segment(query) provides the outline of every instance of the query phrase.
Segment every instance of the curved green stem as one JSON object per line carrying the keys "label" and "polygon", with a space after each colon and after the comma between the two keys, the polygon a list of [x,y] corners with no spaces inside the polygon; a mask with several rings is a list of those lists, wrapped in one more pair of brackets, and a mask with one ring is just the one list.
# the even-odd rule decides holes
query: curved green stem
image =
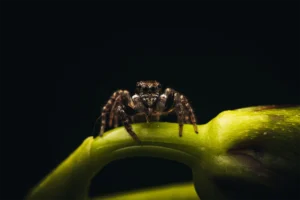
{"label": "curved green stem", "polygon": [[178,161],[187,165],[192,168],[199,162],[202,146],[204,134],[207,127],[203,125],[199,127],[199,134],[194,134],[192,125],[185,125],[183,138],[178,136],[178,125],[173,123],[147,123],[143,124],[135,124],[133,127],[142,142],[142,145],[137,144],[126,132],[123,127],[121,127],[105,133],[103,137],[92,138],[88,137],[78,149],[31,192],[30,199],[83,199],[87,197],[89,184],[91,180],[105,165],[114,160],[127,157],[140,156],[147,156],[164,158]]}
{"label": "curved green stem", "polygon": [[168,200],[169,199],[173,199],[180,200],[178,199],[187,200],[199,200],[199,198],[195,190],[193,183],[180,183],[182,184],[177,184],[165,186],[157,187],[130,192],[121,193],[107,196],[103,196],[94,198],[91,200],[139,200],[164,199]]}
{"label": "curved green stem", "polygon": [[[300,165],[299,161],[300,149],[300,107],[281,108],[271,109],[273,107],[253,107],[244,109],[223,112],[207,124],[198,126],[199,134],[195,134],[191,125],[184,125],[183,137],[178,137],[178,124],[172,123],[149,123],[134,124],[133,128],[142,142],[142,145],[137,144],[122,127],[106,132],[103,137],[87,138],[77,150],[73,153],[47,177],[31,191],[27,198],[28,200],[65,199],[88,199],[88,190],[91,179],[108,163],[117,159],[135,156],[146,156],[157,157],[174,160],[185,164],[192,168],[195,188],[201,199],[231,199],[235,194],[227,193],[214,181],[220,177],[230,180],[238,180],[250,182],[261,187],[272,188],[280,187],[285,184],[291,184],[295,178],[300,178]],[[266,188],[266,195],[270,195]]]}

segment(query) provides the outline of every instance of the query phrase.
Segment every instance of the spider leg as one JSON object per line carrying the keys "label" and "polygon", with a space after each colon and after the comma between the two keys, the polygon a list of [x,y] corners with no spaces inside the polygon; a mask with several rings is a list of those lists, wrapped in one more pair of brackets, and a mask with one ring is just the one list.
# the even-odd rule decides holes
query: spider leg
{"label": "spider leg", "polygon": [[[107,114],[114,112],[115,112],[115,109],[113,108],[116,103],[118,98],[120,97],[120,92],[121,94],[122,90],[117,90],[119,91],[114,92],[107,103],[106,104],[103,108],[102,110],[101,117],[102,120],[101,121],[100,131],[99,136],[102,136],[105,130],[107,121]],[[109,126],[111,127],[111,125],[109,122]]]}
{"label": "spider leg", "polygon": [[187,98],[183,95],[181,95],[180,98],[180,100],[182,104],[188,112],[188,116],[190,120],[193,125],[193,126],[195,133],[198,133],[198,128],[196,122],[196,118],[194,114],[194,112],[191,106],[188,102]]}
{"label": "spider leg", "polygon": [[126,90],[122,91],[124,90],[118,90],[117,92],[119,95],[115,100],[112,107],[109,118],[109,125],[111,128],[114,117],[114,114],[117,114],[113,111],[115,111],[117,103],[122,102],[120,101],[126,100],[128,104],[128,106],[132,108],[133,110],[135,106],[132,99],[131,98],[129,92]]}
{"label": "spider leg", "polygon": [[125,128],[132,138],[139,143],[141,143],[141,142],[133,130],[131,125],[130,123],[130,119],[128,115],[126,113],[124,109],[121,105],[118,105],[117,108],[118,115],[120,116],[121,120],[123,123]]}
{"label": "spider leg", "polygon": [[190,123],[190,118],[188,114],[185,114],[185,122],[186,124],[190,124],[191,122]]}
{"label": "spider leg", "polygon": [[101,123],[99,136],[102,136],[105,130],[106,126],[106,117],[109,112],[109,111],[111,107],[112,103],[111,98],[104,107],[103,107],[101,115]]}
{"label": "spider leg", "polygon": [[182,137],[183,128],[184,122],[184,110],[183,106],[180,102],[176,104],[175,108],[177,116],[177,118],[179,126],[179,136]]}
{"label": "spider leg", "polygon": [[192,108],[188,102],[187,98],[183,95],[179,94],[178,92],[173,89],[169,88],[168,87],[160,97],[158,105],[158,110],[162,110],[166,107],[166,103],[169,98],[173,98],[175,105],[174,107],[165,112],[162,112],[162,114],[167,113],[167,114],[175,110],[177,115],[179,126],[179,134],[181,137],[183,127],[182,123],[184,122],[188,123],[192,123],[195,133],[198,133],[198,128],[196,124],[196,118],[195,116]]}
{"label": "spider leg", "polygon": [[118,115],[115,115],[114,120],[114,128],[118,127],[119,123],[119,119]]}
{"label": "spider leg", "polygon": [[139,95],[136,94],[132,96],[132,101],[135,106],[134,108],[136,112],[135,116],[134,116],[132,121],[136,121],[134,120],[140,121],[141,117],[145,117],[145,119],[147,123],[149,122],[149,118],[147,114],[147,110],[143,104]]}
{"label": "spider leg", "polygon": [[113,120],[116,113],[115,110],[116,108],[115,107],[117,102],[119,102],[121,98],[121,96],[118,96],[118,97],[114,103],[111,110],[109,117],[109,127],[113,126],[112,125]]}
{"label": "spider leg", "polygon": [[[166,88],[164,92],[160,97],[157,110],[163,111],[162,114],[168,114],[174,111],[176,112],[178,122],[179,126],[179,136],[181,137],[182,135],[184,122],[185,120],[185,114],[184,110],[185,110],[184,106],[180,100],[179,93],[173,89],[169,88]],[[175,105],[171,106],[167,111],[164,111],[168,105],[167,101],[170,102],[170,100],[174,102]]]}
{"label": "spider leg", "polygon": [[119,90],[114,93],[115,94],[116,92],[116,98],[115,96],[114,100],[111,110],[109,117],[109,127],[113,126],[112,125],[112,122],[114,118],[115,110],[116,103],[120,101],[121,99],[121,94],[123,91],[121,90]]}
{"label": "spider leg", "polygon": [[149,118],[147,114],[145,112],[144,114],[146,121],[146,123],[149,123]]}
{"label": "spider leg", "polygon": [[155,116],[155,121],[157,121],[157,123],[160,119],[161,113],[156,113]]}

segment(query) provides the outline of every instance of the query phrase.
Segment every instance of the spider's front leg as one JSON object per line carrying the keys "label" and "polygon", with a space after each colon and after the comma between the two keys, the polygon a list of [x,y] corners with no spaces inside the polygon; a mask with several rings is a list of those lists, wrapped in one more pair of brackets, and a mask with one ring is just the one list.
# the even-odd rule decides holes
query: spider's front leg
{"label": "spider's front leg", "polygon": [[109,100],[106,104],[102,109],[101,118],[101,123],[99,136],[102,136],[106,128],[107,113],[108,114],[110,113],[112,109],[111,109],[119,95],[121,90],[117,90],[119,91],[114,92],[112,96],[111,96]]}
{"label": "spider's front leg", "polygon": [[175,107],[175,111],[177,115],[177,119],[179,126],[179,136],[182,137],[183,128],[184,122],[184,109],[182,104],[180,103],[176,103]]}
{"label": "spider's front leg", "polygon": [[126,113],[124,108],[125,106],[118,105],[117,108],[117,114],[120,118],[123,123],[126,130],[131,136],[133,139],[139,143],[141,143],[141,142],[134,131],[133,132],[132,126],[130,122],[130,118],[128,114]]}
{"label": "spider's front leg", "polygon": [[111,127],[114,119],[114,127],[118,126],[119,117],[122,122],[123,122],[124,126],[127,131],[132,137],[134,140],[140,143],[140,141],[136,134],[133,132],[132,127],[130,123],[130,115],[132,115],[136,114],[136,111],[137,107],[135,104],[134,99],[131,98],[129,92],[126,90],[119,90],[113,94],[108,102],[103,108],[102,115],[101,114],[102,119],[101,126],[100,136],[102,136],[105,130],[107,114],[109,114],[109,127]]}
{"label": "spider's front leg", "polygon": [[180,95],[180,103],[184,106],[187,111],[186,120],[190,121],[192,123],[194,130],[195,133],[198,133],[198,128],[196,122],[196,118],[193,110],[190,104],[187,99],[184,95]]}
{"label": "spider's front leg", "polygon": [[163,110],[167,105],[167,101],[173,100],[174,104],[173,108],[169,109],[167,113],[173,112],[171,111],[175,110],[177,117],[179,125],[179,136],[182,136],[183,127],[184,121],[188,122],[190,121],[193,125],[195,133],[198,133],[198,129],[196,123],[196,118],[194,114],[193,110],[185,96],[170,88],[167,88],[164,93],[160,97],[158,104],[158,110]]}
{"label": "spider's front leg", "polygon": [[118,95],[113,104],[111,110],[109,118],[109,128],[110,126],[111,128],[113,119],[115,119],[114,126],[115,128],[118,124],[118,116],[116,114],[117,110],[116,109],[116,105],[122,103],[122,102],[129,106],[130,108],[134,109],[135,106],[133,101],[130,96],[130,93],[126,90],[120,90],[118,91],[117,91],[119,95]]}
{"label": "spider's front leg", "polygon": [[128,106],[132,107],[134,106],[129,94],[129,92],[125,90],[119,90],[115,92],[112,95],[109,100],[103,108],[102,110],[101,117],[101,124],[99,136],[102,136],[105,130],[107,122],[107,116],[109,113],[109,128],[110,126],[111,128],[113,119],[115,119],[115,126],[118,125],[118,117],[119,116],[115,115],[116,111],[116,105],[125,102]]}

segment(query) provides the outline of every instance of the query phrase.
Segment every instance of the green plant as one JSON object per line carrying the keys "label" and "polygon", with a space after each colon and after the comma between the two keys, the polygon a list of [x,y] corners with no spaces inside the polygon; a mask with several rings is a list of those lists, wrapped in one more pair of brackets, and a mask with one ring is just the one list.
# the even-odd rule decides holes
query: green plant
{"label": "green plant", "polygon": [[[91,179],[108,163],[117,159],[135,156],[147,156],[164,158],[178,161],[187,165],[192,168],[196,193],[191,184],[187,184],[161,189],[161,195],[166,195],[164,199],[172,199],[172,194],[177,193],[177,197],[181,196],[185,199],[195,199],[199,196],[202,200],[209,199],[240,199],[242,194],[244,199],[274,198],[274,197],[287,199],[298,192],[300,173],[300,107],[270,107],[259,106],[227,111],[221,113],[207,124],[198,126],[199,134],[195,134],[192,125],[185,125],[183,137],[178,137],[178,125],[174,123],[144,123],[132,125],[143,145],[136,144],[122,127],[106,132],[103,137],[87,138],[76,151],[71,154],[68,158],[34,188],[27,197],[28,200],[63,199],[76,199],[80,200],[91,199],[87,196]],[[131,199],[136,195],[137,199],[146,198],[153,191],[145,191],[138,194],[131,194],[118,196],[102,197],[109,199]],[[175,189],[182,186],[182,190]],[[234,188],[225,188],[229,186]]]}

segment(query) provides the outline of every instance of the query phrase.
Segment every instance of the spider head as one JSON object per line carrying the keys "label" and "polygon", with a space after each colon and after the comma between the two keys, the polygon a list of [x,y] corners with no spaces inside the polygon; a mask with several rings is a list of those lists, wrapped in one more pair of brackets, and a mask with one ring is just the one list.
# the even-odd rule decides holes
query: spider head
{"label": "spider head", "polygon": [[136,93],[140,96],[141,100],[146,107],[153,107],[156,103],[158,99],[161,92],[161,85],[159,82],[150,80],[152,81],[143,81],[137,82],[136,89]]}

